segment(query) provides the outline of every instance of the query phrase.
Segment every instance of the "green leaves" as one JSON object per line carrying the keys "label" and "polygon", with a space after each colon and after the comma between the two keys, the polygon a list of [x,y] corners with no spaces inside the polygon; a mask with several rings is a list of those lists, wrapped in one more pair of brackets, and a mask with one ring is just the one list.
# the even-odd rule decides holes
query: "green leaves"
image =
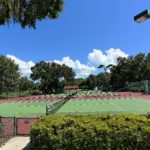
{"label": "green leaves", "polygon": [[5,25],[7,23],[19,23],[22,27],[23,28],[27,27],[36,28],[36,22],[44,19],[54,19],[58,18],[59,14],[63,9],[64,5],[64,1],[62,0],[0,0],[0,23],[1,25]]}
{"label": "green leaves", "polygon": [[149,149],[150,145],[150,120],[148,116],[137,115],[133,114],[124,114],[115,116],[111,115],[106,115],[102,115],[80,116],[58,115],[51,115],[46,117],[42,117],[39,122],[33,125],[31,131],[31,144],[33,145],[33,149],[40,150],[58,150],[56,149],[64,150],[68,149],[75,150],[96,150],[94,149],[101,150],[122,150],[124,149],[129,150],[133,149],[140,150],[144,150]]}
{"label": "green leaves", "polygon": [[105,72],[106,73],[108,69],[109,69],[114,66],[111,64],[110,64],[106,66],[104,65],[99,65],[98,68],[103,68]]}
{"label": "green leaves", "polygon": [[60,91],[58,90],[62,90],[63,86],[61,79],[63,79],[63,81],[70,82],[74,80],[74,78],[75,74],[73,70],[67,66],[63,65],[59,65],[59,64],[53,62],[49,62],[47,63],[43,61],[42,61],[38,63],[33,67],[31,68],[32,72],[31,77],[33,80],[36,80],[40,82],[41,84],[41,89],[43,92],[44,93],[55,93]]}
{"label": "green leaves", "polygon": [[16,86],[17,88],[17,81],[19,77],[19,69],[18,65],[17,65],[10,59],[3,56],[0,56],[0,93],[2,93],[2,91],[7,90],[15,89]]}
{"label": "green leaves", "polygon": [[18,87],[20,91],[25,91],[32,90],[36,88],[37,88],[33,81],[30,80],[26,77],[20,77],[18,81],[18,86],[20,87]]}
{"label": "green leaves", "polygon": [[150,54],[144,55],[146,54],[140,53],[133,57],[131,57],[131,56],[127,58],[118,58],[118,62],[117,65],[112,67],[111,70],[111,83],[113,87],[114,90],[119,89],[126,87],[126,83],[143,81],[144,80],[150,80],[150,75],[149,77],[150,71]]}

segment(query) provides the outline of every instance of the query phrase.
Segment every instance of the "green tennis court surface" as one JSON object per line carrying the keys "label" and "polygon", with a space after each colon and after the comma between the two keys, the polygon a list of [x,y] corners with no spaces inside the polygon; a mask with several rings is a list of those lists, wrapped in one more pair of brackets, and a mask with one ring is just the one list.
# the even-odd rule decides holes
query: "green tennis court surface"
{"label": "green tennis court surface", "polygon": [[54,102],[52,101],[31,101],[27,102],[14,102],[2,104],[0,104],[0,116],[9,117],[15,116],[19,117],[28,116],[38,116],[45,115],[46,109],[46,105]]}
{"label": "green tennis court surface", "polygon": [[[122,113],[140,113],[144,114],[150,112],[150,101],[148,100],[134,98],[122,99],[103,99],[75,100],[70,100],[66,103],[60,108],[55,112],[58,114],[84,114],[103,113],[109,113],[113,114]],[[31,101],[29,102],[14,102],[2,104],[0,104],[0,116],[12,117],[13,116],[21,117],[28,116],[38,116],[45,115],[46,111],[46,105],[54,103],[56,101]]]}
{"label": "green tennis court surface", "polygon": [[150,112],[150,101],[141,99],[133,98],[129,98],[131,99],[107,99],[87,100],[83,100],[77,101],[71,100],[69,101],[56,112],[58,115],[59,113],[62,114],[68,113],[73,114],[83,114],[100,113],[110,113],[114,114],[121,113],[140,113],[144,114]]}

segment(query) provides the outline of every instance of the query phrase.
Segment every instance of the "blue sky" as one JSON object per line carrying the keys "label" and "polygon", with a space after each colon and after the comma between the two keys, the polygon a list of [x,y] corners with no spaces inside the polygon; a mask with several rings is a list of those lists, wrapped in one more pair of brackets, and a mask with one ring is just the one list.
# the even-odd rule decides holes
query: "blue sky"
{"label": "blue sky", "polygon": [[[55,20],[46,20],[37,23],[37,29],[22,29],[19,25],[15,24],[11,24],[8,26],[0,26],[0,54],[4,55],[8,55],[15,60],[15,57],[27,65],[38,62],[42,60],[49,61],[57,60],[57,62],[61,63],[68,61],[73,65],[77,65],[78,65],[78,69],[74,66],[74,68],[78,73],[82,70],[97,66],[95,66],[94,57],[102,55],[96,59],[102,63],[107,64],[112,58],[107,59],[109,51],[111,51],[110,56],[118,48],[117,57],[120,52],[125,53],[120,56],[134,55],[140,52],[148,53],[150,50],[149,38],[150,34],[150,20],[144,22],[140,24],[134,22],[133,19],[134,15],[150,7],[149,1],[145,0],[134,0],[130,1],[124,0],[125,1],[117,0],[65,0],[65,4],[64,11],[60,15],[59,19]],[[97,71],[94,67],[90,73]],[[103,62],[107,60],[107,63]]]}

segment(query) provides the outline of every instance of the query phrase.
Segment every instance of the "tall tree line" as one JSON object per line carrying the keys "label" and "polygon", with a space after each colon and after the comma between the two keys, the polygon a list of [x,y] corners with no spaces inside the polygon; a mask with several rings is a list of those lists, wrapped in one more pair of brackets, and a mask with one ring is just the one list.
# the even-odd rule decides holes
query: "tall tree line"
{"label": "tall tree line", "polygon": [[126,58],[118,58],[118,60],[117,65],[112,67],[111,70],[111,84],[114,90],[116,90],[120,88],[122,88],[126,86],[126,83],[135,82],[143,81],[146,80],[150,80],[150,53],[147,54],[147,55],[143,53],[140,53],[135,56],[130,56]]}
{"label": "tall tree line", "polygon": [[[104,72],[102,72],[97,75],[90,75],[86,78],[81,80],[76,80],[81,82],[77,82],[77,83],[81,88],[86,89],[93,89],[96,87],[104,91],[112,90],[115,91],[126,87],[127,85],[127,83],[144,81],[145,80],[150,80],[150,53],[146,54],[142,53],[140,53],[134,56],[130,56],[126,58],[119,57],[117,60],[117,65],[108,65],[108,66],[101,65],[97,68],[103,68],[104,70]],[[110,69],[108,73],[106,70],[106,69]]]}
{"label": "tall tree line", "polygon": [[31,68],[32,72],[30,79],[26,77],[22,77],[20,73],[19,67],[18,65],[14,63],[14,61],[9,58],[0,55],[0,94],[4,93],[2,92],[7,92],[18,91],[18,92],[30,90],[39,90],[43,93],[45,94],[50,93],[54,93],[61,92],[63,89],[64,85],[68,84],[73,84],[75,75],[75,73],[72,68],[69,68],[69,67],[65,65],[61,65],[53,62],[46,62],[42,61],[38,63],[33,67]]}
{"label": "tall tree line", "polygon": [[31,68],[32,72],[30,79],[26,78],[28,77],[23,77],[20,75],[20,71],[18,65],[15,64],[13,60],[10,59],[0,55],[0,94],[4,91],[17,91],[35,90],[35,89],[39,90],[43,93],[45,94],[50,93],[55,93],[63,91],[63,87],[66,85],[78,85],[83,89],[91,89],[91,90],[97,87],[101,90],[106,91],[110,90],[114,90],[115,91],[125,87],[127,83],[134,82],[138,82],[146,80],[150,80],[150,53],[146,54],[140,53],[139,54],[125,58],[118,58],[117,63],[117,65],[111,65],[110,70],[109,72],[101,72],[97,75],[90,75],[86,78],[80,78],[76,79],[75,77],[75,73],[72,68],[69,67],[65,65],[61,65],[53,62],[46,62],[42,61],[38,63],[36,63],[34,67]]}

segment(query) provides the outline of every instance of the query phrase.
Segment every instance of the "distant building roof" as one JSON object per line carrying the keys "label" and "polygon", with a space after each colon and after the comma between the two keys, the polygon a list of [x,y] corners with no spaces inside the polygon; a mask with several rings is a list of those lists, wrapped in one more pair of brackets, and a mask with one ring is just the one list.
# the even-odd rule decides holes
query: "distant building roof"
{"label": "distant building roof", "polygon": [[79,86],[77,85],[70,85],[68,86],[64,86],[64,89],[67,90],[79,89]]}

